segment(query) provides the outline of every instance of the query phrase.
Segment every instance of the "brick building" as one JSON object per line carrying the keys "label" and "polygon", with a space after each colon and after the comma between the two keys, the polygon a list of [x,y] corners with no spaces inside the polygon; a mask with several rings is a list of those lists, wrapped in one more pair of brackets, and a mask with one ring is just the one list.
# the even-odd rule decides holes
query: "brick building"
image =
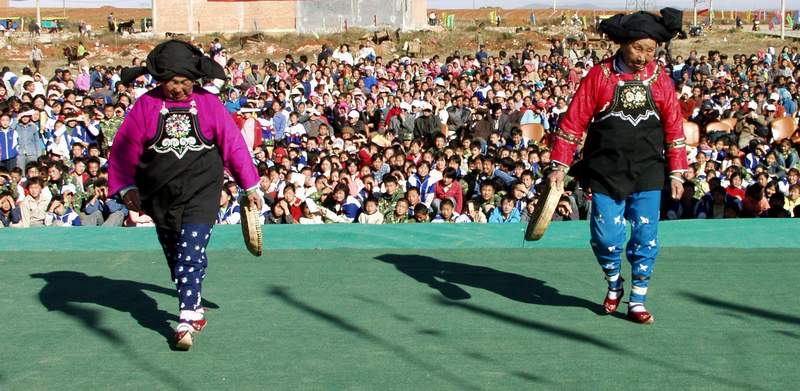
{"label": "brick building", "polygon": [[422,26],[426,23],[427,13],[427,0],[172,0],[153,0],[153,9],[154,29],[158,32],[193,33],[193,34],[219,32],[252,32],[256,31],[277,32],[295,32],[337,31],[349,27],[383,27],[410,29]]}

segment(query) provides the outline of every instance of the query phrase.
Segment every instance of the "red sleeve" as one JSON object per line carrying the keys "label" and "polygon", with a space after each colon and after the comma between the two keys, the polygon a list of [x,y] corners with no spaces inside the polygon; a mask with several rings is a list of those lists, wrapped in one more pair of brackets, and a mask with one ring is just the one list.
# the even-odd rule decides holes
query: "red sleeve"
{"label": "red sleeve", "polygon": [[263,130],[260,123],[256,120],[254,120],[254,132],[253,136],[254,140],[254,145],[253,143],[254,148],[261,145],[263,142],[262,135],[263,137]]}
{"label": "red sleeve", "polygon": [[681,172],[687,170],[688,166],[685,145],[685,138],[683,130],[683,118],[682,113],[673,82],[664,71],[659,76],[654,86],[656,104],[659,110],[665,134],[665,154],[670,172]]}
{"label": "red sleeve", "polygon": [[602,77],[604,77],[602,66],[598,64],[591,69],[587,75],[581,82],[571,102],[565,115],[560,124],[560,128],[555,134],[551,156],[551,160],[567,165],[571,165],[576,150],[586,131],[591,120],[594,115]]}

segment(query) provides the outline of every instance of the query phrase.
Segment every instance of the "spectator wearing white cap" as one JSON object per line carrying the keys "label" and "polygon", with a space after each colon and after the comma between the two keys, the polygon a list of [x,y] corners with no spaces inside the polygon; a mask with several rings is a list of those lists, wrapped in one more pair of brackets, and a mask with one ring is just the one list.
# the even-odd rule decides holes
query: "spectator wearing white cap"
{"label": "spectator wearing white cap", "polygon": [[738,144],[739,148],[744,149],[749,146],[752,140],[761,141],[768,131],[766,119],[758,112],[758,103],[754,101],[748,101],[746,112],[738,114],[740,117],[735,126],[735,132],[739,135]]}
{"label": "spectator wearing white cap", "polygon": [[[780,116],[777,112],[777,108],[775,104],[773,103],[767,103],[764,107],[763,111],[766,122],[769,123]],[[772,100],[769,101],[772,102]]]}
{"label": "spectator wearing white cap", "polygon": [[399,105],[400,111],[397,115],[391,118],[389,125],[390,129],[398,138],[403,139],[407,135],[411,135],[413,139],[415,117],[412,113],[412,105],[406,102],[401,102]]}
{"label": "spectator wearing white cap", "polygon": [[355,134],[367,135],[366,127],[364,123],[360,118],[360,113],[356,110],[351,110],[347,115],[347,122],[348,126],[352,128]]}

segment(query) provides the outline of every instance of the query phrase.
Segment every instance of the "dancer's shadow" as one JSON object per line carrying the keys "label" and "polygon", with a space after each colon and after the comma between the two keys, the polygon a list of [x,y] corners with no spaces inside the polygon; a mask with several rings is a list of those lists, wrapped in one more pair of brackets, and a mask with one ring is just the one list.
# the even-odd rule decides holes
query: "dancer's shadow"
{"label": "dancer's shadow", "polygon": [[[156,301],[144,292],[148,291],[177,297],[176,289],[169,289],[156,285],[127,280],[120,280],[99,276],[89,276],[83,273],[74,271],[54,271],[56,272],[30,274],[32,278],[43,279],[46,283],[39,293],[39,298],[43,306],[50,311],[58,311],[73,317],[80,321],[85,327],[116,344],[124,344],[124,341],[116,331],[102,326],[100,310],[80,306],[75,303],[94,304],[124,312],[128,312],[141,326],[159,333],[171,344],[174,332],[169,323],[170,320],[177,321],[177,316],[160,309]],[[210,308],[218,308],[218,306],[204,300],[204,304]]]}
{"label": "dancer's shadow", "polygon": [[600,305],[581,298],[562,294],[556,288],[546,285],[545,281],[510,273],[499,271],[491,268],[460,263],[442,261],[428,256],[408,254],[383,254],[375,258],[379,260],[394,265],[397,269],[418,281],[439,291],[443,297],[453,300],[462,300],[471,298],[469,293],[458,285],[464,285],[487,290],[515,301],[540,305],[575,307],[583,307],[600,314],[602,309]]}

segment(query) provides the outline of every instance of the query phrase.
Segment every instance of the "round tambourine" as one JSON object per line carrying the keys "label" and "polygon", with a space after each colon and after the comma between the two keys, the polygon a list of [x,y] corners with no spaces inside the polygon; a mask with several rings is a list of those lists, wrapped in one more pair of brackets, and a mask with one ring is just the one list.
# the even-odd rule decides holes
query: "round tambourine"
{"label": "round tambourine", "polygon": [[534,241],[538,240],[543,236],[551,221],[558,204],[564,192],[563,183],[560,186],[551,184],[547,185],[537,198],[536,208],[528,223],[525,235],[525,240],[530,241]]}
{"label": "round tambourine", "polygon": [[251,206],[249,200],[246,195],[241,196],[239,201],[241,212],[241,224],[244,242],[248,251],[255,256],[262,256],[263,243],[262,228],[260,221],[260,211]]}

